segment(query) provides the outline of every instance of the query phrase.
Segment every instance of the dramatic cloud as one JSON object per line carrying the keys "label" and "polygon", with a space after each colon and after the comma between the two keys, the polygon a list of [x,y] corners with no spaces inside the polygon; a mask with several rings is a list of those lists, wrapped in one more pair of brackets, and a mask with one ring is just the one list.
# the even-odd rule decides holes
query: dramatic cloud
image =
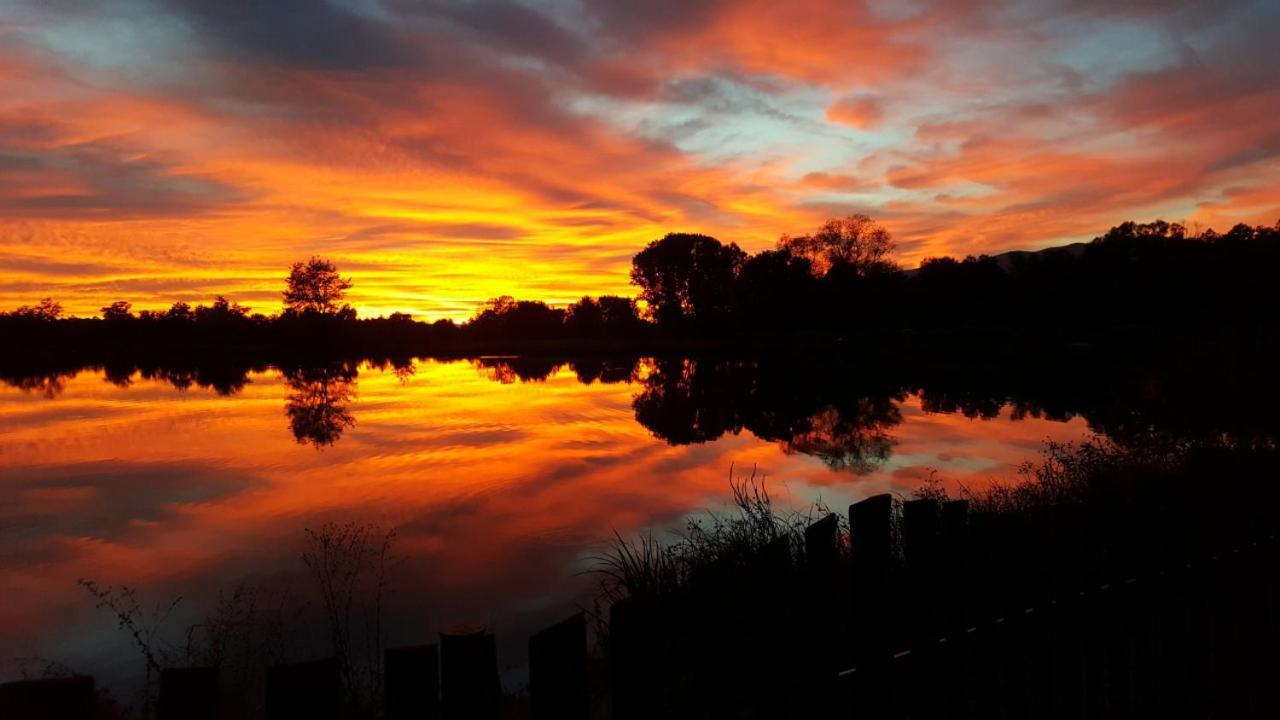
{"label": "dramatic cloud", "polygon": [[883,118],[883,110],[879,99],[871,97],[850,96],[839,100],[827,109],[826,118],[832,122],[845,124],[857,128],[867,130],[876,128],[881,122]]}
{"label": "dramatic cloud", "polygon": [[507,293],[565,303],[584,293],[625,292],[628,258],[647,240],[671,230],[706,231],[755,251],[836,213],[869,212],[895,232],[904,263],[943,253],[992,252],[1086,239],[1125,219],[1175,218],[1219,226],[1276,221],[1280,209],[1280,91],[1270,37],[1280,22],[1280,8],[1267,1],[1101,3],[1090,0],[740,1],[360,0],[242,4],[200,0],[107,0],[93,5],[9,0],[0,16],[0,308],[55,294],[72,312],[89,313],[117,298],[148,308],[226,293],[268,312],[276,307],[282,268],[310,253],[330,256],[355,276],[359,310],[465,317],[486,297]]}

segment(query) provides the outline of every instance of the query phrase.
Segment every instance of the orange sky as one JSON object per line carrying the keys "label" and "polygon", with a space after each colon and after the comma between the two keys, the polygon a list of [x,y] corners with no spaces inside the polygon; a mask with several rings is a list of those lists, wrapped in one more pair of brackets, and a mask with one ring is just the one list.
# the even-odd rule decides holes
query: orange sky
{"label": "orange sky", "polygon": [[837,214],[866,211],[892,230],[906,264],[930,255],[993,252],[1087,239],[1124,220],[1179,219],[1223,229],[1238,221],[1272,224],[1280,215],[1280,76],[1270,42],[1280,11],[1266,0],[1121,3],[1067,0],[1029,2],[677,0],[285,1],[249,6],[193,0],[111,0],[85,5],[12,0],[0,8],[0,309],[52,296],[74,313],[91,314],[118,298],[149,308],[225,294],[266,313],[278,310],[281,279],[290,262],[315,253],[329,257],[356,281],[351,298],[363,315],[405,310],[421,317],[466,317],[488,296],[508,294],[563,303],[586,293],[625,293],[630,256],[648,240],[674,230],[705,232],[755,251]]}

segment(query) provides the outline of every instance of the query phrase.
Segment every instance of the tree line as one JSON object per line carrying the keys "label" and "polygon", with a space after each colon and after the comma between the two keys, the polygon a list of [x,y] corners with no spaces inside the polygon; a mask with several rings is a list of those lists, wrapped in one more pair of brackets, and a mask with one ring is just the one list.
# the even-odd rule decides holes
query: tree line
{"label": "tree line", "polygon": [[1269,285],[1280,269],[1280,223],[1273,227],[1238,225],[1226,233],[1189,231],[1183,224],[1126,222],[1087,243],[1030,252],[925,259],[918,268],[906,270],[893,260],[894,242],[888,230],[863,214],[829,220],[810,234],[781,237],[774,247],[754,254],[705,234],[671,233],[651,242],[634,256],[629,277],[637,295],[586,297],[564,308],[505,296],[486,301],[468,322],[418,322],[404,312],[363,320],[345,300],[353,284],[328,260],[316,257],[294,264],[284,282],[282,313],[265,315],[219,295],[209,306],[176,302],[169,309],[135,311],[128,301],[117,301],[101,309],[101,318],[68,318],[51,298],[0,315],[0,330],[9,337],[48,343],[94,341],[136,345],[324,346],[414,352],[454,348],[545,345],[574,341],[622,343],[632,347],[654,342],[812,335],[838,336],[868,330],[1000,329],[1065,332],[1105,328],[1271,324]]}

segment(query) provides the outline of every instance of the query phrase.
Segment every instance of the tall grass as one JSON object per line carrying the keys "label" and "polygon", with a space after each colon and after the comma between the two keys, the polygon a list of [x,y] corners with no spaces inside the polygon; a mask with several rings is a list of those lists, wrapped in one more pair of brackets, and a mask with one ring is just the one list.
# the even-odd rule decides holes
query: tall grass
{"label": "tall grass", "polygon": [[754,468],[748,474],[738,475],[730,468],[731,507],[726,511],[708,510],[687,520],[683,529],[673,533],[665,542],[650,531],[631,539],[615,533],[605,552],[598,557],[594,572],[599,576],[602,595],[610,601],[637,596],[666,596],[684,586],[690,577],[711,566],[730,567],[747,565],[755,561],[767,547],[787,538],[794,549],[803,546],[803,532],[816,516],[828,512],[820,502],[804,512],[795,511],[779,512],[767,487],[767,478]]}

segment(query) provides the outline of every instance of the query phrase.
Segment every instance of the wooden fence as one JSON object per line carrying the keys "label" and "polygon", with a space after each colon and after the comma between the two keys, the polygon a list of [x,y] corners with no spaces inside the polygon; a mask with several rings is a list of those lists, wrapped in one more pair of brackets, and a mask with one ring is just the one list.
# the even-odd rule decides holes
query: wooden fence
{"label": "wooden fence", "polygon": [[[836,515],[821,518],[797,537],[782,535],[745,563],[709,565],[667,596],[630,597],[611,606],[603,679],[591,680],[587,622],[580,614],[534,635],[529,642],[529,711],[533,718],[644,720],[655,718],[782,718],[1267,717],[1280,707],[1272,682],[1278,635],[1276,509],[1271,503],[1237,504],[1213,495],[1149,509],[1066,506],[1021,513],[974,514],[964,502],[895,501],[883,494],[850,506],[846,536]],[[502,715],[494,637],[478,633],[443,636],[439,644],[387,650],[385,658],[385,718],[495,719]],[[267,676],[265,706],[267,718],[342,718],[339,666],[333,659],[273,668]],[[87,718],[92,678],[0,685],[0,717]],[[160,718],[218,718],[217,670],[190,668],[163,672],[158,708]]]}

